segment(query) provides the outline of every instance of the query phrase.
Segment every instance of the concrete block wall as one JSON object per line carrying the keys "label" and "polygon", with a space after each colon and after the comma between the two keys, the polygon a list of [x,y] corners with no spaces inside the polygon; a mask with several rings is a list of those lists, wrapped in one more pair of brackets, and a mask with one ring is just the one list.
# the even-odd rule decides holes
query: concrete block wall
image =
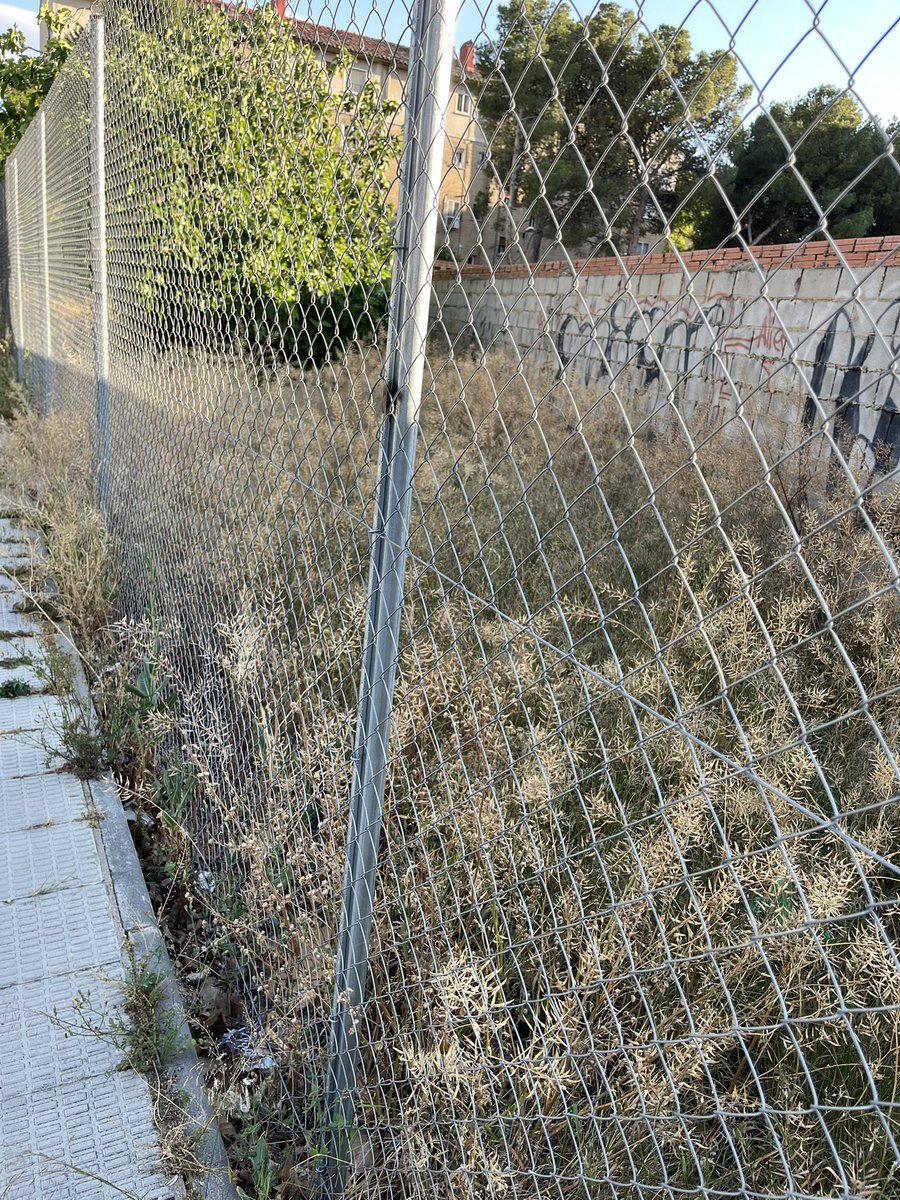
{"label": "concrete block wall", "polygon": [[562,379],[590,396],[612,394],[635,422],[666,410],[694,432],[729,427],[755,431],[769,460],[821,430],[829,435],[814,440],[816,454],[825,461],[837,448],[859,477],[897,473],[900,451],[900,236],[758,247],[750,253],[732,249],[618,259],[609,258],[495,268],[437,265],[432,316],[452,344],[514,354],[524,368]]}

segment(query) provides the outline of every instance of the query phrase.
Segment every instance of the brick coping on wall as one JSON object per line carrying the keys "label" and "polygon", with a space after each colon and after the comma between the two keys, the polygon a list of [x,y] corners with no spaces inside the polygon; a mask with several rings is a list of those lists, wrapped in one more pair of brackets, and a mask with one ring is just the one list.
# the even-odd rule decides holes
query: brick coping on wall
{"label": "brick coping on wall", "polygon": [[752,256],[764,269],[782,266],[793,268],[900,266],[900,235],[837,240],[832,243],[822,240],[810,240],[806,242],[738,248],[686,251],[679,257],[673,252],[656,254],[624,256],[621,260],[613,256],[550,262],[491,267],[478,265],[460,267],[440,260],[435,263],[435,274],[456,274],[470,278],[550,276],[575,273],[581,276],[688,273],[749,267],[748,256]]}

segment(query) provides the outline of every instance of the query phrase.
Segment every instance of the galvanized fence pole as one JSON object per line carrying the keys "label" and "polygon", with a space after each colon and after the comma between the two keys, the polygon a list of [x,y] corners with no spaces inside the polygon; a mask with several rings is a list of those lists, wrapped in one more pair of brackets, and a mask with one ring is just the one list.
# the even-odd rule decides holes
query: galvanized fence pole
{"label": "galvanized fence pole", "polygon": [[109,371],[105,149],[105,26],[103,12],[93,11],[92,16],[92,30],[90,83],[91,103],[91,159],[93,184],[92,203],[92,271],[94,302],[94,343],[96,386],[95,413],[96,431],[97,499],[100,512],[107,517],[109,474]]}
{"label": "galvanized fence pole", "polygon": [[16,297],[15,303],[16,325],[14,332],[16,374],[19,382],[24,383],[24,330],[21,251],[21,240],[18,161],[15,157],[12,163],[12,182],[14,226],[14,262]]}
{"label": "galvanized fence pole", "polygon": [[325,1099],[326,1153],[320,1171],[319,1196],[337,1197],[344,1191],[349,1164],[351,1134],[355,1113],[355,1083],[360,1050],[360,1017],[367,981],[370,932],[394,689],[410,521],[410,506],[430,304],[444,138],[444,121],[453,57],[453,11],[445,0],[422,0],[414,5],[397,231],[385,370],[385,405],[362,664],[347,845]]}
{"label": "galvanized fence pole", "polygon": [[43,413],[47,415],[50,410],[52,386],[52,338],[49,269],[49,253],[46,152],[45,112],[43,108],[38,115],[41,222],[42,281],[44,320],[44,360],[42,366]]}

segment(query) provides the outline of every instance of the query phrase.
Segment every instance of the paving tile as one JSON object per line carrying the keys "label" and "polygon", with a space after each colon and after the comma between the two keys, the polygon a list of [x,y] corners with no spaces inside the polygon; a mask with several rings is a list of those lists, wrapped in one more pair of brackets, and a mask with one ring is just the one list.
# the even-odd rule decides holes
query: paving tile
{"label": "paving tile", "polygon": [[2,789],[2,781],[9,778],[15,779],[27,776],[47,773],[47,755],[36,739],[25,732],[0,738],[0,789]]}
{"label": "paving tile", "polygon": [[80,780],[69,774],[57,773],[26,777],[20,780],[4,780],[0,795],[0,836],[14,831],[27,829],[46,824],[62,824],[83,819],[86,806],[84,787]]}
{"label": "paving tile", "polygon": [[49,888],[68,889],[102,883],[103,878],[93,830],[85,821],[45,826],[39,823],[29,829],[10,832],[0,838],[0,903],[30,896]]}
{"label": "paving tile", "polygon": [[121,963],[119,929],[113,917],[110,898],[104,883],[49,892],[0,904],[0,987],[31,982],[38,979]]}
{"label": "paving tile", "polygon": [[[123,962],[122,929],[105,869],[106,857],[95,831],[84,818],[87,797],[83,784],[71,775],[47,768],[48,750],[58,744],[63,712],[58,698],[32,695],[0,700],[0,1200],[110,1200],[124,1195],[149,1200],[172,1200],[185,1194],[181,1182],[164,1174],[147,1083],[132,1072],[118,1070],[122,1050],[105,1035],[111,1017],[121,1016]],[[10,540],[11,524],[0,518],[0,634],[0,661],[41,654],[39,618],[13,611],[24,595],[18,581],[1,573],[29,560],[35,547]],[[0,667],[0,683],[19,678],[36,689],[46,686],[31,664]]]}
{"label": "paving tile", "polygon": [[26,543],[6,543],[0,542],[0,570],[8,570],[14,573],[24,562],[33,562],[35,558],[32,548]]}
{"label": "paving tile", "polygon": [[21,663],[15,666],[4,666],[2,662],[10,656],[4,655],[0,659],[0,686],[9,681],[15,679],[20,681],[27,685],[33,693],[42,693],[48,690],[48,681],[46,675],[41,673],[38,668],[33,662]]}
{"label": "paving tile", "polygon": [[[61,724],[61,712],[59,702],[53,696],[33,695],[0,702],[0,734],[22,730],[45,731],[59,728]],[[10,644],[0,642],[0,648]]]}
{"label": "paving tile", "polygon": [[8,646],[0,645],[0,662],[9,658],[27,657],[41,661],[45,656],[41,640],[35,636],[24,636],[17,639]]}
{"label": "paving tile", "polygon": [[35,547],[34,542],[23,535],[20,530],[9,536],[0,536],[0,561],[7,559],[16,559],[22,557],[35,557]]}
{"label": "paving tile", "polygon": [[14,1105],[17,1097],[115,1071],[122,1058],[121,1050],[102,1031],[109,1030],[110,1020],[121,1019],[122,992],[112,975],[118,969],[114,963],[106,976],[99,972],[82,972],[34,981],[28,984],[0,989],[0,1025],[4,1031],[0,1043],[0,1112]]}
{"label": "paving tile", "polygon": [[7,1200],[111,1200],[124,1194],[146,1200],[171,1200],[176,1194],[171,1180],[159,1168],[159,1152],[146,1082],[130,1071],[78,1081],[38,1093],[34,1103],[19,1103],[4,1109],[0,1128],[0,1194]]}
{"label": "paving tile", "polygon": [[0,603],[0,634],[12,634],[17,636],[34,634],[42,631],[39,621],[34,615],[12,612]]}
{"label": "paving tile", "polygon": [[[14,581],[7,578],[7,586],[0,590],[0,611],[9,614],[14,614],[16,605],[26,598],[26,592],[18,585],[12,586]],[[4,563],[0,558],[0,572],[6,571],[14,571],[20,565],[8,562]],[[27,576],[25,582],[27,583]]]}

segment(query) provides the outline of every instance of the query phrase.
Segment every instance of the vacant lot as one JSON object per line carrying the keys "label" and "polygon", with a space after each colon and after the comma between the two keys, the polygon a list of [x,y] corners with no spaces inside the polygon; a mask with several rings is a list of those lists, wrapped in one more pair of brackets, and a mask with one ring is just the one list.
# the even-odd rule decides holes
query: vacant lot
{"label": "vacant lot", "polygon": [[[364,1059],[356,1165],[366,1195],[507,1196],[653,1196],[708,1188],[720,1193],[885,1196],[895,1187],[900,979],[896,955],[897,689],[896,495],[853,503],[838,478],[805,480],[803,450],[767,476],[753,443],[709,429],[693,439],[667,409],[634,434],[613,393],[579,392],[550,377],[524,377],[512,361],[432,355],[423,405],[402,652],[376,906],[371,999],[359,1016]],[[238,1130],[257,1120],[288,1180],[304,1178],[321,1143],[321,1091],[349,785],[381,397],[377,349],[311,371],[252,369],[236,359],[176,355],[120,365],[113,381],[110,540],[120,608],[166,696],[143,799],[174,859],[173,882],[188,913],[177,948],[187,974],[234,988],[253,1041],[277,1058],[279,1076],[245,1080],[246,1103],[226,1094]],[[34,430],[39,460],[71,444],[72,414]],[[76,493],[91,474],[56,464]]]}

